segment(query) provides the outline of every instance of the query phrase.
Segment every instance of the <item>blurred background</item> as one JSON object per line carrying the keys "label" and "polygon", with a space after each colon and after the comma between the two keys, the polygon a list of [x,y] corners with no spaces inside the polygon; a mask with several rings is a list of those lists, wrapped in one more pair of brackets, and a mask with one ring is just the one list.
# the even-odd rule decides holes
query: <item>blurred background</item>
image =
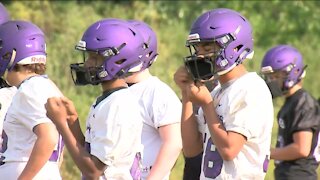
{"label": "blurred background", "polygon": [[[304,87],[316,98],[320,97],[320,80],[318,80],[320,68],[320,1],[253,1],[205,1],[195,0],[191,1],[149,0],[132,1],[128,0],[90,1],[81,0],[75,1],[32,1],[2,1],[14,20],[29,20],[39,26],[46,34],[48,58],[47,73],[67,97],[75,102],[83,128],[90,105],[101,92],[100,86],[94,86],[78,87],[74,86],[70,73],[69,64],[82,61],[82,53],[75,51],[74,46],[81,38],[83,33],[89,25],[98,20],[105,18],[135,19],[144,21],[152,27],[158,36],[159,57],[151,68],[151,72],[172,87],[180,98],[179,91],[173,81],[173,75],[178,66],[183,65],[183,57],[189,55],[189,51],[184,45],[193,21],[203,12],[216,8],[230,8],[240,12],[251,22],[253,28],[255,51],[254,59],[244,62],[249,70],[259,72],[261,60],[268,49],[278,44],[289,44],[297,48],[302,54],[307,65],[307,75],[304,81]],[[64,180],[80,179],[80,173],[66,150],[62,167],[62,175]],[[174,168],[170,180],[182,180],[184,161],[181,155]],[[266,179],[273,180],[273,162],[271,160]],[[274,125],[272,143],[274,147],[277,131],[277,124],[275,120]],[[284,100],[278,99],[275,103],[275,114]]]}

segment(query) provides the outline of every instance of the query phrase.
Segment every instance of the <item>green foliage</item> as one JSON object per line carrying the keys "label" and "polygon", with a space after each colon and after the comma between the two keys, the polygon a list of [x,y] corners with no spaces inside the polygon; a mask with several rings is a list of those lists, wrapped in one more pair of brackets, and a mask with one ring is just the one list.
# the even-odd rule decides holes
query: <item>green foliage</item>
{"label": "green foliage", "polygon": [[[304,56],[304,60],[308,67],[304,85],[307,90],[316,97],[320,97],[320,81],[315,80],[319,75],[320,62],[316,59],[320,57],[319,45],[320,19],[320,1],[202,1],[198,0],[192,1],[157,1],[153,0],[145,1],[131,1],[127,0],[117,1],[85,1],[4,1],[13,19],[30,20],[43,29],[47,38],[48,59],[47,72],[66,96],[73,100],[78,110],[83,127],[90,105],[101,92],[100,86],[74,87],[70,74],[69,63],[82,61],[82,54],[74,50],[74,46],[81,38],[83,31],[92,23],[103,18],[117,18],[142,20],[149,24],[157,34],[159,43],[159,55],[158,59],[151,68],[151,72],[172,87],[180,95],[172,77],[177,67],[183,64],[183,57],[188,56],[188,50],[184,47],[189,28],[194,20],[204,11],[220,7],[230,8],[240,12],[249,19],[253,27],[255,42],[255,55],[254,60],[247,61],[246,65],[250,71],[259,71],[261,60],[268,49],[278,44],[290,44],[298,48]],[[66,151],[64,162],[62,166],[62,173],[64,180],[80,179],[79,171]],[[172,173],[171,180],[182,179],[183,159],[181,155]],[[273,179],[273,164],[272,160],[266,179]],[[275,103],[275,115],[282,101],[278,99]],[[275,121],[273,135],[273,145],[275,141],[277,130]]]}

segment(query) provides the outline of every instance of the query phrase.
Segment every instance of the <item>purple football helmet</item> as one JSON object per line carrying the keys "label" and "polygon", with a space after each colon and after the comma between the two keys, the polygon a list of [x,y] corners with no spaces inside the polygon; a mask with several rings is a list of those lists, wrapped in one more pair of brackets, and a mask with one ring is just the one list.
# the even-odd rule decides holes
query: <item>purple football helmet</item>
{"label": "purple football helmet", "polygon": [[0,2],[0,24],[2,24],[10,20],[10,16],[3,4]]}
{"label": "purple football helmet", "polygon": [[94,52],[104,57],[104,63],[98,67],[89,67],[91,68],[84,67],[84,63],[70,64],[73,80],[76,85],[85,85],[89,84],[96,85],[102,82],[126,76],[133,69],[137,67],[141,68],[144,51],[144,43],[142,35],[131,25],[127,22],[119,19],[103,19],[92,24],[84,33],[82,38],[76,46],[76,49],[81,51]]}
{"label": "purple football helmet", "polygon": [[[228,72],[247,58],[252,58],[253,54],[253,44],[252,29],[248,20],[239,13],[230,9],[220,8],[206,12],[196,19],[191,28],[186,45],[189,48],[191,55],[185,58],[185,65],[195,80],[205,81],[211,79],[217,75],[222,75]],[[194,54],[193,49],[200,43],[215,43],[220,49],[212,55],[203,57],[199,57],[196,51]]]}
{"label": "purple football helmet", "polygon": [[46,50],[45,37],[43,32],[37,26],[30,22],[26,21],[8,21],[0,26],[0,76],[3,76],[6,70],[11,71],[16,64],[25,64],[44,63],[45,65],[46,59]]}
{"label": "purple football helmet", "polygon": [[146,50],[146,58],[142,66],[141,71],[147,68],[149,68],[156,59],[158,55],[157,50],[157,38],[155,33],[149,25],[144,22],[135,20],[129,20],[128,22],[130,23],[140,32],[144,39]]}
{"label": "purple football helmet", "polygon": [[299,51],[295,48],[291,46],[287,45],[278,45],[268,50],[264,57],[262,61],[261,68],[261,73],[265,76],[265,80],[269,83],[273,80],[270,77],[275,73],[282,73],[281,79],[276,79],[277,81],[281,81],[280,84],[282,93],[284,93],[290,88],[296,84],[304,77],[305,73],[305,67],[303,63],[303,58]]}

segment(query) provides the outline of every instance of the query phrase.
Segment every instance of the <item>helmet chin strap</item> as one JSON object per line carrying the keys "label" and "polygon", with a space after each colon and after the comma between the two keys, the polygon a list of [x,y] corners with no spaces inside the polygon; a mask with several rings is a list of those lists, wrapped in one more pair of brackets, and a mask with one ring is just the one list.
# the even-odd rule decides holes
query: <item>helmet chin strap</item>
{"label": "helmet chin strap", "polygon": [[10,69],[16,57],[16,50],[13,50],[12,52],[10,61],[7,67],[7,69]]}

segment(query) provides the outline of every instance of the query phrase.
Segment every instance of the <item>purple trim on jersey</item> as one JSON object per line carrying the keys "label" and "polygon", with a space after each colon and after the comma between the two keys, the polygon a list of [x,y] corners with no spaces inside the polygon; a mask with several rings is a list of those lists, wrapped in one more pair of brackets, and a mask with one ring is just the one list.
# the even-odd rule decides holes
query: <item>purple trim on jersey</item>
{"label": "purple trim on jersey", "polygon": [[5,164],[6,163],[2,161],[6,158],[3,156],[1,156],[0,159],[0,166]]}
{"label": "purple trim on jersey", "polygon": [[52,154],[49,159],[49,161],[56,162],[58,161],[59,156],[58,151],[54,150]]}
{"label": "purple trim on jersey", "polygon": [[2,133],[1,137],[2,135],[2,141],[3,139],[2,144],[2,146],[0,148],[0,152],[3,153],[4,153],[7,148],[7,145],[8,139],[7,135],[3,129]]}
{"label": "purple trim on jersey", "polygon": [[130,170],[130,173],[133,179],[134,180],[140,180],[141,178],[141,155],[139,151],[138,153],[136,153],[132,166]]}
{"label": "purple trim on jersey", "polygon": [[88,153],[91,153],[91,148],[90,143],[86,142],[85,141],[85,146],[84,146]]}
{"label": "purple trim on jersey", "polygon": [[267,155],[266,157],[263,164],[263,172],[265,172],[266,174],[268,167],[269,163],[269,159]]}
{"label": "purple trim on jersey", "polygon": [[59,135],[58,146],[56,151],[55,149],[49,159],[49,161],[56,162],[60,159],[59,158],[62,154],[63,149],[64,145],[63,139],[62,139],[61,135]]}

